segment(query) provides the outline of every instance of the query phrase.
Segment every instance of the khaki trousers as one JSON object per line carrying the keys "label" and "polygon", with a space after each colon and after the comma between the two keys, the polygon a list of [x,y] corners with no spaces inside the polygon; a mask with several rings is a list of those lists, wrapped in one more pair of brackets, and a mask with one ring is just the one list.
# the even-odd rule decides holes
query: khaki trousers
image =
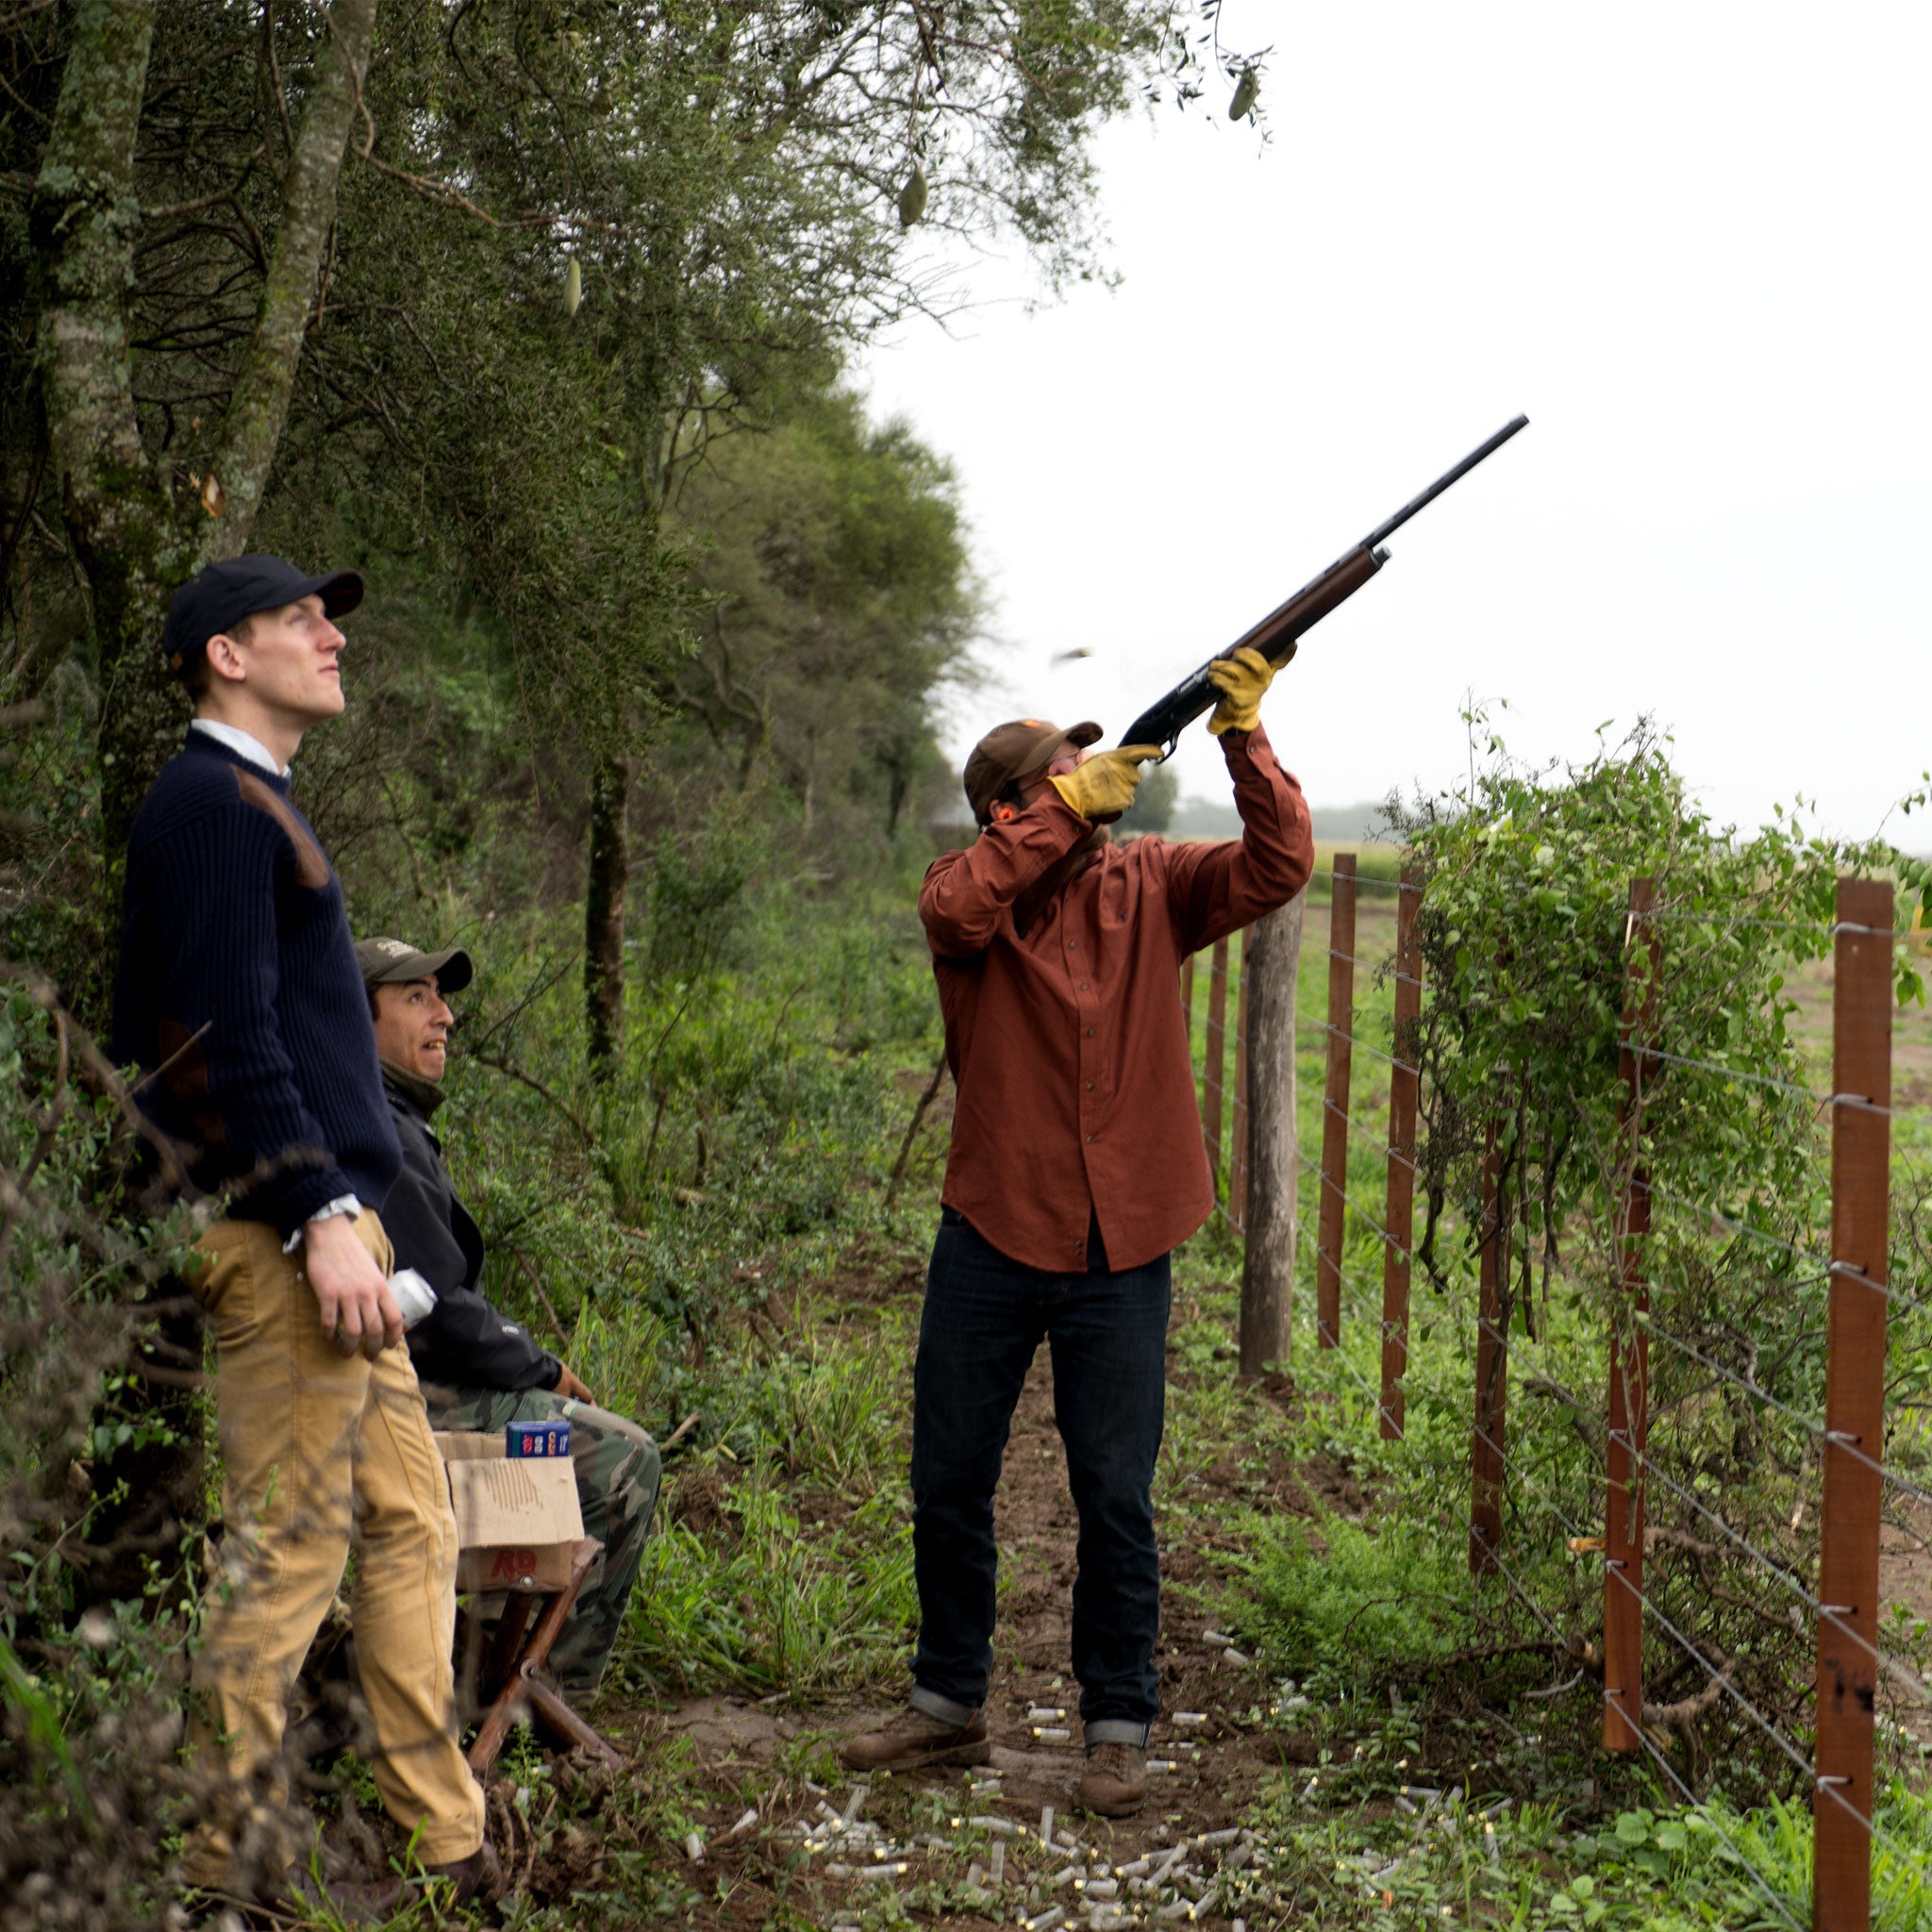
{"label": "khaki trousers", "polygon": [[[192,1287],[208,1316],[217,1349],[217,1422],[225,1468],[223,1574],[211,1579],[201,1650],[193,1664],[194,1712],[190,1734],[198,1764],[220,1760],[228,1781],[213,1823],[190,1844],[187,1876],[212,1886],[272,1875],[301,1851],[282,1841],[277,1817],[288,1788],[280,1758],[288,1696],[344,1573],[353,1529],[358,1547],[352,1607],[360,1683],[376,1734],[373,1776],[387,1807],[428,1865],[467,1858],[481,1843],[486,1802],[458,1742],[452,1668],[457,1538],[446,1481],[406,1344],[384,1351],[376,1362],[342,1355],[322,1329],[315,1294],[270,1225],[225,1219],[202,1235]],[[355,1225],[384,1272],[393,1267],[391,1245],[377,1217],[365,1209]]]}

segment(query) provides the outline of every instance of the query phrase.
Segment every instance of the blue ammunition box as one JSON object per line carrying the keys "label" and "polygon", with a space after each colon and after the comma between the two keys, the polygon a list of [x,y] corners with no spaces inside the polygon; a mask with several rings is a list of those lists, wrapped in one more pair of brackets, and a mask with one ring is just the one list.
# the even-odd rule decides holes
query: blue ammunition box
{"label": "blue ammunition box", "polygon": [[509,1458],[562,1457],[570,1456],[570,1424],[566,1418],[551,1422],[511,1422],[506,1425],[506,1453]]}

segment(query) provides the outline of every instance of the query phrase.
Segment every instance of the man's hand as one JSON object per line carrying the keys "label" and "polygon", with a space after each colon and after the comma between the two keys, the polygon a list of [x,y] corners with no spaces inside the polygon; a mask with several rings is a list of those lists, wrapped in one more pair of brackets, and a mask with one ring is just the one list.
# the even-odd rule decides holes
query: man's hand
{"label": "man's hand", "polygon": [[1048,781],[1074,812],[1097,823],[1110,823],[1119,819],[1131,804],[1142,774],[1141,765],[1162,756],[1159,746],[1141,744],[1117,748],[1086,758],[1072,773],[1048,776]]}
{"label": "man's hand", "polygon": [[595,1407],[595,1399],[588,1389],[566,1365],[559,1364],[559,1376],[551,1392],[568,1399],[575,1399]]}
{"label": "man's hand", "polygon": [[1209,682],[1223,694],[1207,726],[1212,735],[1252,731],[1259,722],[1259,704],[1274,680],[1274,670],[1260,651],[1249,645],[1235,652],[1229,658],[1212,660],[1208,673]]}
{"label": "man's hand", "polygon": [[374,1362],[385,1347],[400,1343],[404,1331],[401,1313],[385,1276],[357,1233],[352,1216],[341,1214],[305,1224],[301,1265],[319,1304],[322,1326],[345,1357],[358,1353]]}

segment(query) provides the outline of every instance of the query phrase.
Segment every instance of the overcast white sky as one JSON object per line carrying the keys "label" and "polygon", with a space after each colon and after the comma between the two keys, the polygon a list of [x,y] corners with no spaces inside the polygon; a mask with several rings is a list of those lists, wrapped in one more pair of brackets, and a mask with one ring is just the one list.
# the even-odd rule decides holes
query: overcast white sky
{"label": "overcast white sky", "polygon": [[[1921,6],[1424,4],[1224,0],[1229,40],[1275,45],[1264,80],[1274,134],[1163,110],[1102,137],[1104,209],[1123,286],[1026,315],[1031,278],[1016,262],[974,274],[981,304],[951,325],[908,327],[870,358],[871,394],[957,461],[1005,648],[990,655],[996,684],[951,723],[953,750],[1015,711],[1100,719],[1112,740],[1140,708],[1249,625],[1519,409],[1532,426],[1393,540],[1390,567],[1310,636],[1267,702],[1271,733],[1317,805],[1446,783],[1465,762],[1461,700],[1507,698],[1504,732],[1523,756],[1587,757],[1599,722],[1654,711],[1707,806],[1750,825],[1802,791],[1831,830],[1866,834],[1932,760],[1932,643],[1924,532],[1932,501],[1927,250],[1932,10]],[[1185,792],[1224,796],[1219,755],[1197,724],[1175,760]],[[1914,848],[1932,844],[1918,817],[1890,828]],[[1056,671],[1051,655],[1082,643],[1093,657]]]}

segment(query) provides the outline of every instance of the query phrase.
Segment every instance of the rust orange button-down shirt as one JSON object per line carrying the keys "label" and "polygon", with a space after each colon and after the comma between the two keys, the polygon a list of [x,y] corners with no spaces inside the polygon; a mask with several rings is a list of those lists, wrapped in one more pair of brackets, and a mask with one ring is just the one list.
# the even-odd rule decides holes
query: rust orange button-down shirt
{"label": "rust orange button-down shirt", "polygon": [[1111,1270],[1139,1266],[1164,1254],[1202,1224],[1214,1205],[1176,977],[1182,958],[1286,902],[1308,880],[1314,860],[1309,816],[1300,790],[1259,730],[1222,737],[1244,832],[1240,841],[1171,843],[1152,836],[1103,849],[1097,860],[1042,899],[1027,890],[1091,835],[1091,826],[1050,788],[1021,815],[988,827],[970,849],[941,857],[927,872],[919,905],[935,959],[957,1106],[942,1199],[1005,1256],[1046,1272],[1083,1272],[1091,1220],[1096,1218]]}

